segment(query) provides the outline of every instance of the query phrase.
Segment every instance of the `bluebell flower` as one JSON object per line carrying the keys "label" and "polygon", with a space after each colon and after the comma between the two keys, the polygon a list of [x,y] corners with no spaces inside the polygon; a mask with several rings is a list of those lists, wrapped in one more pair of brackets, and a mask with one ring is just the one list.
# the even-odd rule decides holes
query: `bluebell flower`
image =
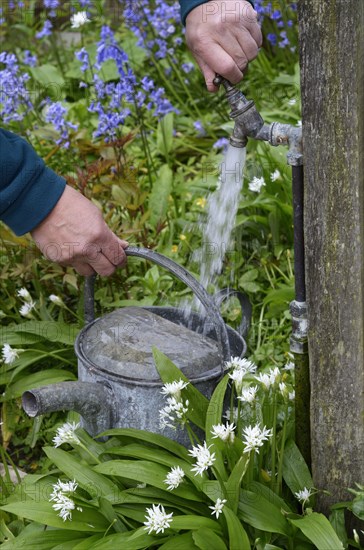
{"label": "bluebell flower", "polygon": [[91,0],[79,0],[79,3],[81,7],[86,7],[90,6],[91,2]]}
{"label": "bluebell flower", "polygon": [[90,62],[89,55],[84,46],[80,51],[76,52],[75,51],[75,56],[82,64],[80,68],[82,72],[84,72],[88,69],[90,68]]}
{"label": "bluebell flower", "polygon": [[59,0],[43,0],[44,7],[47,9],[56,9],[59,5]]}
{"label": "bluebell flower", "polygon": [[282,15],[280,11],[279,10],[275,10],[271,15],[271,17],[273,20],[277,20],[281,19]]}
{"label": "bluebell flower", "polygon": [[35,35],[37,39],[41,39],[47,36],[50,36],[52,33],[51,29],[53,28],[51,21],[47,20],[45,20],[44,25],[42,30],[37,33]]}
{"label": "bluebell flower", "polygon": [[267,35],[267,39],[273,46],[277,45],[278,39],[277,40],[277,35],[273,33],[268,33]]}
{"label": "bluebell flower", "polygon": [[213,148],[218,149],[223,149],[223,152],[225,152],[229,144],[229,139],[224,137],[223,138],[219,138],[213,145]]}
{"label": "bluebell flower", "polygon": [[195,67],[193,63],[191,62],[187,62],[189,63],[183,63],[181,66],[182,70],[187,74],[194,70]]}
{"label": "bluebell flower", "polygon": [[193,123],[194,127],[196,130],[198,134],[198,136],[202,137],[206,135],[206,132],[201,121],[198,120]]}
{"label": "bluebell flower", "polygon": [[12,121],[18,121],[22,120],[28,111],[34,109],[29,97],[29,93],[26,87],[26,83],[30,78],[28,74],[19,72],[18,60],[14,54],[6,52],[0,52],[0,64],[6,65],[4,69],[0,70],[0,117],[4,123],[8,123]]}
{"label": "bluebell flower", "polygon": [[279,43],[279,47],[283,48],[287,46],[289,46],[289,40],[288,40],[286,31],[282,31],[280,34],[281,39],[282,39]]}
{"label": "bluebell flower", "polygon": [[53,124],[56,131],[60,133],[60,138],[56,141],[57,145],[61,145],[61,143],[64,148],[68,148],[70,144],[69,137],[69,129],[78,130],[78,125],[74,124],[70,122],[65,119],[65,115],[67,114],[67,109],[59,102],[54,102],[48,101],[46,110],[45,117],[46,122]]}
{"label": "bluebell flower", "polygon": [[32,67],[36,66],[37,62],[37,56],[32,54],[29,50],[25,50],[23,53],[23,62],[24,64]]}

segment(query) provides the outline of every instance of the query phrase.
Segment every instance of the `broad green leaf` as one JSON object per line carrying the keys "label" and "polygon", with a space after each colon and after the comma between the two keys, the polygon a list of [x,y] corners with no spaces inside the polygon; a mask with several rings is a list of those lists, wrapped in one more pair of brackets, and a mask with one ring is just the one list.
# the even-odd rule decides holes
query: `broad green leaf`
{"label": "broad green leaf", "polygon": [[250,550],[251,548],[248,535],[247,534],[239,519],[230,508],[223,506],[223,513],[227,523],[229,538],[229,550]]}
{"label": "broad green leaf", "polygon": [[68,530],[86,532],[102,532],[106,530],[109,524],[105,518],[100,513],[93,509],[88,508],[81,512],[76,510],[72,511],[72,521],[67,520],[65,523],[58,515],[56,511],[52,508],[52,502],[39,501],[35,504],[31,501],[28,502],[20,502],[8,504],[1,507],[1,509],[24,518],[49,526]]}
{"label": "broad green leaf", "polygon": [[299,519],[289,519],[290,522],[296,527],[301,530],[304,535],[314,544],[317,550],[345,550],[343,545],[329,521],[323,514],[314,512]]}
{"label": "broad green leaf", "polygon": [[287,536],[291,536],[291,528],[282,512],[273,504],[258,493],[255,493],[251,491],[242,490],[238,506],[239,510],[238,515],[243,521],[257,529],[274,533],[279,533]]}
{"label": "broad green leaf", "polygon": [[[110,475],[118,476],[154,486],[161,489],[167,490],[167,486],[164,482],[170,469],[160,465],[149,461],[139,460],[141,461],[125,460],[113,460],[111,461],[105,462],[94,467],[95,472]],[[191,487],[181,484],[178,488],[173,491],[175,495],[196,501],[201,501],[201,498],[197,492]]]}
{"label": "broad green leaf", "polygon": [[44,550],[53,549],[56,545],[70,541],[85,540],[85,536],[84,533],[76,533],[72,531],[64,529],[60,530],[45,530],[42,527],[42,531],[33,533],[26,532],[22,532],[14,539],[2,544],[3,550],[18,550],[22,549],[27,550]]}
{"label": "broad green leaf", "polygon": [[45,385],[52,384],[69,380],[75,380],[75,376],[71,373],[67,371],[58,369],[47,369],[42,371],[31,374],[22,378],[8,387],[5,393],[5,399],[13,399],[21,396],[25,391],[36,388],[41,387]]}
{"label": "broad green leaf", "polygon": [[124,438],[131,438],[149,443],[163,448],[187,461],[191,461],[191,458],[186,448],[180,444],[162,435],[140,430],[132,428],[113,428],[115,429],[108,430],[99,435],[104,436],[114,436]]}
{"label": "broad green leaf", "polygon": [[99,534],[95,535],[92,535],[88,537],[74,546],[73,550],[89,550],[92,546],[95,543],[100,540],[104,538],[104,534],[101,535]]}
{"label": "broad green leaf", "polygon": [[169,197],[172,191],[173,177],[173,173],[168,165],[164,164],[160,168],[149,197],[149,201],[148,204],[150,212],[150,223],[154,226],[164,221],[165,220],[168,208]]}
{"label": "broad green leaf", "polygon": [[225,375],[223,379],[219,383],[215,389],[211,397],[208,407],[206,418],[205,433],[206,431],[206,440],[208,445],[213,443],[211,431],[214,425],[221,424],[223,411],[224,399],[228,382],[229,382],[229,376]]}
{"label": "broad green leaf", "polygon": [[[188,417],[193,423],[202,429],[205,429],[206,416],[209,403],[208,399],[190,383],[184,390],[184,394],[189,401],[189,410]],[[163,383],[169,383],[181,379],[188,383],[189,381],[173,362],[164,354],[154,346],[153,350],[153,354],[156,367]]]}
{"label": "broad green leaf", "polygon": [[65,81],[58,68],[49,64],[45,64],[37,67],[30,67],[29,70],[32,76],[44,89],[42,90],[47,96],[56,101],[63,98]]}
{"label": "broad green leaf", "polygon": [[283,478],[293,494],[305,488],[309,489],[313,487],[313,481],[311,475],[302,455],[297,446],[293,440],[288,440],[285,446],[283,460]]}
{"label": "broad green leaf", "polygon": [[358,495],[358,496],[354,498],[351,508],[352,511],[359,519],[364,520],[364,495]]}
{"label": "broad green leaf", "polygon": [[118,532],[125,532],[129,530],[127,528],[118,517],[110,501],[102,497],[99,500],[99,510],[102,515],[108,520],[109,524],[113,524],[113,529]]}
{"label": "broad green leaf", "polygon": [[347,547],[348,540],[346,527],[345,522],[345,509],[335,509],[331,511],[329,519],[330,523],[334,529],[339,538],[342,542],[345,548]]}
{"label": "broad green leaf", "polygon": [[212,519],[204,517],[200,517],[193,515],[181,515],[179,516],[174,516],[171,525],[171,529],[182,530],[190,530],[199,529],[203,527],[210,529],[217,533],[222,534],[222,529],[218,522]]}
{"label": "broad green leaf", "polygon": [[119,549],[132,550],[138,550],[148,548],[161,538],[147,534],[143,527],[133,532],[112,534],[106,536],[102,539],[84,549],[87,550],[115,550]]}
{"label": "broad green leaf", "polygon": [[258,277],[259,273],[257,269],[250,269],[250,270],[246,272],[241,276],[239,280],[239,284],[243,285],[245,283],[255,281]]}
{"label": "broad green leaf", "polygon": [[173,122],[174,116],[173,112],[169,113],[159,120],[158,124],[157,133],[157,147],[159,152],[167,159],[172,148],[173,144]]}
{"label": "broad green leaf", "polygon": [[12,331],[20,335],[24,334],[24,338],[29,334],[37,336],[39,340],[43,340],[71,345],[73,345],[76,337],[80,329],[76,324],[67,324],[55,321],[36,321],[31,320],[12,327]]}
{"label": "broad green leaf", "polygon": [[96,472],[87,465],[80,463],[79,459],[69,453],[57,448],[49,447],[45,447],[44,450],[49,459],[62,471],[66,474],[69,479],[75,479],[79,485],[89,493],[93,497],[107,496],[108,494],[112,494],[118,490],[118,489],[112,481]]}
{"label": "broad green leaf", "polygon": [[225,485],[229,500],[230,505],[233,511],[237,514],[240,491],[242,479],[246,472],[249,461],[249,455],[243,454],[237,462],[234,467],[230,475],[228,480]]}
{"label": "broad green leaf", "polygon": [[191,532],[190,532],[180,535],[171,536],[169,540],[166,543],[159,547],[160,550],[194,550],[199,548],[194,544],[193,536]]}
{"label": "broad green leaf", "polygon": [[256,481],[249,482],[249,490],[262,496],[272,504],[274,504],[280,511],[283,510],[288,513],[292,513],[292,510],[286,502],[269,488],[261,483]]}
{"label": "broad green leaf", "polygon": [[149,448],[143,445],[132,444],[122,447],[114,447],[105,450],[105,453],[112,455],[127,456],[151,461],[170,468],[178,466],[182,468],[186,475],[197,488],[201,488],[204,479],[200,476],[195,476],[191,470],[192,464],[176,457],[171,454],[161,450]]}
{"label": "broad green leaf", "polygon": [[198,548],[201,550],[227,550],[227,547],[222,538],[218,536],[215,532],[209,529],[205,528],[201,528],[196,531],[193,531],[192,534],[193,540]]}

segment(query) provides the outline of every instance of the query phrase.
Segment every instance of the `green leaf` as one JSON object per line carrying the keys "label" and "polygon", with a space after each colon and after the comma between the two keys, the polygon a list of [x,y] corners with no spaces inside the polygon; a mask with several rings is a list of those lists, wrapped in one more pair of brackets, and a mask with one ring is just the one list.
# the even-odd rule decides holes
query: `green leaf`
{"label": "green leaf", "polygon": [[[190,383],[183,391],[190,404],[189,407],[188,417],[194,424],[202,429],[205,428],[206,417],[209,403],[208,399]],[[188,379],[168,357],[155,347],[153,347],[153,354],[156,367],[163,383],[169,383],[181,379],[186,382],[190,382]]]}
{"label": "green leaf", "polygon": [[[16,538],[11,541],[2,544],[3,550],[18,550],[22,549],[27,550],[45,550],[52,549],[57,545],[69,541],[73,541],[77,542],[80,538],[83,542],[85,540],[83,532],[78,534],[73,531],[64,529],[62,530],[49,530],[45,531],[43,527],[41,532],[30,533],[26,530],[22,531]],[[86,540],[89,540],[88,536]]]}
{"label": "green leaf", "polygon": [[345,509],[336,509],[331,511],[330,515],[329,520],[331,524],[339,538],[342,542],[345,548],[347,547],[348,541],[346,528],[345,521]]}
{"label": "green leaf", "polygon": [[259,273],[257,269],[251,269],[243,274],[240,278],[239,280],[239,284],[242,285],[247,282],[251,282],[256,280],[258,277]]}
{"label": "green leaf", "polygon": [[191,532],[180,535],[172,536],[166,543],[159,547],[159,550],[194,550],[198,548],[194,543],[193,537]]}
{"label": "green leaf", "polygon": [[150,223],[154,226],[164,221],[168,208],[169,197],[172,191],[173,177],[173,171],[165,164],[160,168],[149,197]]}
{"label": "green leaf", "polygon": [[309,469],[305,462],[303,457],[294,441],[292,439],[287,441],[284,451],[283,462],[283,478],[293,494],[305,488],[309,489],[313,487],[313,481]]}
{"label": "green leaf", "polygon": [[59,100],[63,98],[64,92],[65,81],[58,69],[54,66],[49,64],[45,64],[37,67],[30,67],[29,70],[33,78],[44,88],[43,93],[44,93],[53,100]]}
{"label": "green leaf", "polygon": [[292,510],[286,502],[268,487],[259,482],[255,481],[251,481],[249,484],[249,490],[260,495],[270,502],[270,503],[275,505],[280,511],[283,510],[288,513],[292,513]]}
{"label": "green leaf", "polygon": [[44,450],[49,459],[70,479],[75,479],[79,485],[89,493],[93,497],[107,496],[108,494],[112,494],[118,489],[112,481],[105,477],[97,473],[87,465],[80,462],[79,458],[69,453],[57,448],[49,447],[45,447]]}
{"label": "green leaf", "polygon": [[172,111],[166,115],[159,121],[157,131],[157,147],[159,152],[167,159],[171,150],[173,146],[173,123],[174,115]]}
{"label": "green leaf", "polygon": [[211,431],[213,426],[221,423],[222,419],[224,401],[227,385],[229,381],[229,376],[225,375],[223,379],[219,383],[215,389],[212,395],[207,409],[205,430],[206,436],[206,441],[208,445],[213,443]]}
{"label": "green leaf", "polygon": [[205,528],[201,528],[196,531],[192,532],[193,541],[194,541],[197,547],[201,550],[227,550],[227,547],[222,538],[218,536],[215,532],[209,529]]}
{"label": "green leaf", "polygon": [[[160,465],[149,461],[139,460],[141,461],[125,460],[112,460],[95,466],[94,470],[99,473],[110,475],[118,476],[154,486],[161,489],[167,490],[167,486],[164,482],[170,469]],[[201,496],[191,487],[181,484],[178,488],[173,491],[175,495],[196,501],[201,501]]]}
{"label": "green leaf", "polygon": [[67,324],[55,321],[37,321],[33,320],[10,327],[14,333],[27,338],[29,334],[38,337],[39,341],[44,340],[52,342],[57,342],[70,345],[72,346],[79,331],[80,330],[78,326],[74,324]]}
{"label": "green leaf", "polygon": [[237,462],[234,467],[230,475],[228,480],[225,485],[229,500],[230,505],[233,511],[237,514],[240,491],[242,479],[246,472],[249,461],[249,454],[243,454]]}
{"label": "green leaf", "polygon": [[195,515],[182,515],[178,516],[174,516],[171,525],[171,529],[182,530],[192,530],[199,529],[204,527],[220,534],[222,534],[222,529],[218,522],[212,519],[204,517],[199,517]]}
{"label": "green leaf", "polygon": [[322,514],[314,512],[299,519],[289,519],[290,522],[296,527],[301,530],[304,535],[314,544],[317,550],[326,550],[331,549],[340,550],[344,550],[344,547],[330,523],[328,519]]}
{"label": "green leaf", "polygon": [[352,511],[359,519],[364,520],[364,494],[362,494],[354,498],[351,508]]}
{"label": "green leaf", "polygon": [[250,550],[251,548],[248,536],[239,519],[229,507],[224,506],[222,510],[226,520],[228,529],[229,539],[229,550]]}
{"label": "green leaf", "polygon": [[1,507],[1,509],[24,518],[43,524],[58,528],[75,531],[90,532],[102,532],[106,530],[109,525],[106,519],[100,513],[95,510],[90,508],[86,509],[82,512],[75,510],[72,511],[72,521],[67,520],[65,523],[58,515],[56,511],[52,508],[52,502],[40,501],[36,503],[29,501],[23,502],[11,503]]}
{"label": "green leaf", "polygon": [[75,380],[75,376],[71,373],[67,371],[58,369],[47,369],[23,377],[19,380],[8,387],[5,394],[5,399],[13,399],[21,396],[25,391],[47,385],[70,380]]}
{"label": "green leaf", "polygon": [[242,490],[239,502],[239,517],[246,523],[257,529],[274,533],[279,533],[287,536],[291,536],[291,528],[285,517],[277,507],[258,493],[250,491]]}
{"label": "green leaf", "polygon": [[161,538],[149,535],[145,531],[143,527],[133,532],[123,533],[111,534],[96,542],[91,546],[85,547],[85,550],[114,550],[118,549],[133,550],[139,550],[151,547],[154,543]]}
{"label": "green leaf", "polygon": [[115,428],[99,434],[103,436],[115,436],[123,438],[121,439],[131,438],[144,441],[153,445],[163,448],[187,461],[191,460],[190,456],[186,448],[180,444],[162,435],[140,430],[132,428]]}

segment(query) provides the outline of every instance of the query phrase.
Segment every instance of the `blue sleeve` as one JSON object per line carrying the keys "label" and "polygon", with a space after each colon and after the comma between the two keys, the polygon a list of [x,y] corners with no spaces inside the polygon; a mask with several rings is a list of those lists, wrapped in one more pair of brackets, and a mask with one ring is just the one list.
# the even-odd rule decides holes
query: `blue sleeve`
{"label": "blue sleeve", "polygon": [[35,228],[50,212],[56,204],[63,193],[66,183],[64,179],[59,176],[45,165],[44,161],[36,154],[34,150],[25,140],[10,132],[0,129],[0,219],[13,230],[15,234],[22,235]]}
{"label": "blue sleeve", "polygon": [[[185,24],[187,15],[197,6],[207,2],[209,0],[179,0],[181,8],[181,17],[183,24],[184,26]],[[254,1],[252,0],[248,0],[251,4],[254,8]]]}

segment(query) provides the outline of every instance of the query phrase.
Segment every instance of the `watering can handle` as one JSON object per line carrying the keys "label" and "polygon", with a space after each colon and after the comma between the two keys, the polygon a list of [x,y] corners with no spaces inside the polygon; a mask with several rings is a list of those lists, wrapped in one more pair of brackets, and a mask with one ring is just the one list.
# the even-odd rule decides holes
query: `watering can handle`
{"label": "watering can handle", "polygon": [[[212,297],[205,289],[187,270],[170,259],[154,251],[133,246],[129,246],[125,251],[127,256],[139,257],[150,261],[168,270],[191,289],[206,309],[206,316],[213,325],[216,333],[219,350],[224,361],[229,361],[231,357],[229,340],[226,326],[221,315],[219,310]],[[94,287],[95,275],[86,278],[85,287],[85,320],[88,323],[94,320]]]}

